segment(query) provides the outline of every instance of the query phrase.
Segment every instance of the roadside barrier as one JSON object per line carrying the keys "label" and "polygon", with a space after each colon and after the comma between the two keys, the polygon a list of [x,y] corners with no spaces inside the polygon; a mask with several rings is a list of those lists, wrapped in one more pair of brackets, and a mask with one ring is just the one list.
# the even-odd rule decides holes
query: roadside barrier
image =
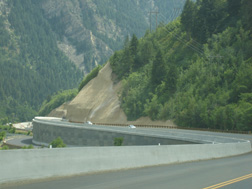
{"label": "roadside barrier", "polygon": [[[171,125],[166,126],[160,125],[143,125],[135,124],[136,127],[151,128],[155,128],[172,129],[178,129],[189,130],[206,131],[214,132],[225,133],[247,134],[251,134],[251,131],[243,131],[227,130],[214,129],[206,128],[199,128],[187,127],[183,127]],[[96,125],[113,126],[128,126],[128,124],[119,124],[103,123],[92,123]]]}

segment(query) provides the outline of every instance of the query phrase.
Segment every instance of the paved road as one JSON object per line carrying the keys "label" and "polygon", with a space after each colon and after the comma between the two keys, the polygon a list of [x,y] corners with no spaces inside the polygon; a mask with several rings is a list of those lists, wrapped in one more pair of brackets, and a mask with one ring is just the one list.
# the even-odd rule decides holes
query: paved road
{"label": "paved road", "polygon": [[33,143],[32,142],[33,137],[31,136],[21,135],[13,134],[11,135],[6,135],[8,136],[7,141],[6,143],[12,145],[20,147],[25,146],[33,145],[34,149],[35,148],[41,147]]}
{"label": "paved road", "polygon": [[219,138],[235,139],[250,140],[252,144],[252,134],[242,134],[224,133],[212,132],[202,131],[192,130],[172,129],[152,128],[141,128],[139,127],[135,129],[130,129],[127,127],[104,126],[91,125],[93,126],[87,126],[87,128],[93,128],[95,129],[102,130],[105,128],[110,131],[117,132],[115,131],[121,132],[119,133],[124,132],[134,134],[138,133],[139,134],[149,135],[153,136],[162,137],[172,137],[174,134],[174,137],[181,137],[181,140],[183,137],[188,138],[199,138],[204,141],[204,138],[214,137]]}
{"label": "paved road", "polygon": [[62,122],[62,121],[57,120],[55,121],[51,121],[49,122],[60,123],[61,125],[72,126],[79,126],[84,127],[88,129],[104,130],[109,131],[118,132],[122,133],[123,132],[131,134],[140,134],[156,136],[160,137],[164,137],[168,136],[169,138],[174,132],[174,137],[178,134],[187,134],[193,137],[202,136],[206,136],[223,137],[241,139],[248,140],[252,141],[252,134],[242,134],[222,133],[215,132],[201,131],[193,130],[173,129],[152,128],[146,128],[138,127],[135,129],[129,129],[128,127],[118,126],[106,126],[92,125],[77,123]]}
{"label": "paved road", "polygon": [[114,189],[118,188],[123,189],[152,189],[154,188],[165,189],[169,188],[174,189],[195,189],[206,188],[208,189],[216,187],[209,187],[220,183],[244,176],[245,179],[223,187],[226,188],[234,188],[251,189],[252,185],[252,175],[249,177],[252,172],[252,153],[234,157],[219,159],[196,162],[178,164],[163,166],[159,166],[137,169],[103,173],[86,175],[50,180],[44,180],[40,182],[32,183],[27,183],[23,185],[12,186],[5,188],[12,189],[34,189],[32,188],[41,189],[47,188],[60,189],[79,189],[83,188],[88,189]]}

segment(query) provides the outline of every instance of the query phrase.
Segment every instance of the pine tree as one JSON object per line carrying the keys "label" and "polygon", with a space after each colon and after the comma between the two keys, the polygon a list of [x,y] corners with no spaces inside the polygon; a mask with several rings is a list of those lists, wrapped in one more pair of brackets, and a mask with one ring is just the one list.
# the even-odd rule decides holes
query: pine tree
{"label": "pine tree", "polygon": [[132,70],[135,70],[140,67],[139,59],[137,58],[138,48],[138,43],[139,43],[137,38],[135,34],[134,35],[133,33],[132,38],[130,42],[130,56],[132,57],[133,61],[131,67]]}
{"label": "pine tree", "polygon": [[151,59],[153,59],[154,55],[154,50],[152,42],[148,41],[144,42],[144,43],[140,51],[141,59],[141,64],[143,65],[148,64]]}
{"label": "pine tree", "polygon": [[195,16],[196,10],[195,11],[196,7],[195,4],[190,0],[186,0],[186,3],[185,3],[183,11],[181,15],[181,23],[184,30],[189,34],[191,33],[193,28]]}
{"label": "pine tree", "polygon": [[151,82],[152,80],[152,85],[155,86],[159,85],[164,80],[166,73],[166,68],[164,62],[163,55],[160,49],[158,49],[157,53],[153,62],[152,71]]}
{"label": "pine tree", "polygon": [[176,91],[176,87],[178,75],[178,73],[176,65],[172,64],[170,65],[169,66],[169,70],[167,74],[166,83],[168,90],[170,95],[174,94]]}
{"label": "pine tree", "polygon": [[130,50],[132,55],[135,56],[136,56],[138,49],[138,40],[135,34],[134,35],[133,33],[132,38],[130,42]]}

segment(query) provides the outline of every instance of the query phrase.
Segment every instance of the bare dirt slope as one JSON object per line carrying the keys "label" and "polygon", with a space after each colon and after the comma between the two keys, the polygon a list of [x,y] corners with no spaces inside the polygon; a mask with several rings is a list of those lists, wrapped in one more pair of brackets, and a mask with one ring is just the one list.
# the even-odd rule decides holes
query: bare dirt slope
{"label": "bare dirt slope", "polygon": [[143,117],[133,122],[127,121],[127,117],[123,111],[120,107],[120,102],[118,96],[118,94],[121,88],[121,83],[114,84],[112,80],[112,71],[109,63],[104,66],[104,68],[99,72],[98,76],[89,82],[69,104],[65,104],[54,110],[48,116],[62,117],[66,117],[69,121],[76,122],[81,122],[90,121],[95,123],[126,124],[154,125],[174,125],[171,121],[162,122],[164,121],[152,121],[147,117]]}

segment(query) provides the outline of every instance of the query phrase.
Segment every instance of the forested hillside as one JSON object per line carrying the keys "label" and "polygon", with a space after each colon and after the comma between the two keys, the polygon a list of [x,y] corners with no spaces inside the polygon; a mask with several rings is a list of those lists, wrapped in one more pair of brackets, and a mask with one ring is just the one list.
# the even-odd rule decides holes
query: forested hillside
{"label": "forested hillside", "polygon": [[161,119],[165,120],[172,119],[180,126],[229,130],[252,130],[252,31],[252,1],[248,0],[199,0],[195,2],[187,0],[181,16],[175,21],[167,25],[159,25],[159,27],[154,33],[147,32],[143,38],[138,39],[136,35],[132,35],[130,39],[126,41],[123,49],[114,53],[110,60],[113,71],[123,83],[123,90],[120,95],[121,102],[121,106],[127,115],[129,120],[134,120],[142,116],[149,116],[154,120]]}
{"label": "forested hillside", "polygon": [[51,26],[52,30],[60,36],[58,43],[58,47],[82,70],[86,73],[91,71],[94,67],[105,63],[115,50],[119,50],[122,46],[125,37],[134,33],[139,37],[143,36],[145,32],[150,26],[150,18],[154,30],[156,26],[156,17],[155,13],[149,14],[150,11],[159,12],[159,14],[166,17],[166,22],[169,22],[178,16],[182,10],[185,0],[125,0],[69,0],[65,1],[59,0],[43,0],[41,1],[37,1],[37,6],[41,8],[44,16],[48,21]]}
{"label": "forested hillside", "polygon": [[61,89],[67,89],[76,87],[82,76],[80,70],[57,48],[57,37],[52,31],[47,21],[43,17],[42,13],[38,7],[30,0],[23,1],[13,0],[6,1],[1,1],[0,28],[0,120],[8,121],[23,121],[30,120],[36,113],[44,99],[45,99],[51,94]]}
{"label": "forested hillside", "polygon": [[[184,3],[184,0],[175,1],[173,0],[130,0],[128,1],[116,0],[26,0],[0,0],[0,122],[12,121],[10,122],[30,120],[38,111],[43,101],[46,102],[50,101],[52,95],[57,95],[59,90],[63,90],[77,87],[83,76],[90,72],[95,66],[105,63],[115,50],[121,47],[126,36],[135,33],[138,37],[143,36],[149,24],[151,18],[153,31],[156,26],[155,14],[149,14],[150,11],[158,11],[161,16],[166,17],[165,22],[169,22],[178,16]],[[46,107],[54,107],[43,104],[41,111]],[[60,98],[66,94],[63,92],[60,96]]]}

